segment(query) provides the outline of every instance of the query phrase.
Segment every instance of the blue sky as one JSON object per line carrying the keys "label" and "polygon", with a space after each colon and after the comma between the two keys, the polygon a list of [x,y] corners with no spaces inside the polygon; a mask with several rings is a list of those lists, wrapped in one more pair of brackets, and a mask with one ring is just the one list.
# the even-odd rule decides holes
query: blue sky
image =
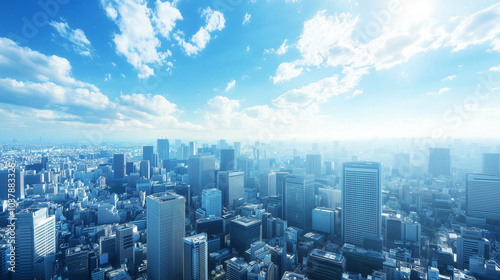
{"label": "blue sky", "polygon": [[127,0],[78,1],[72,0],[12,1],[0,1],[0,116],[3,121],[0,131],[0,139],[24,138],[128,140],[137,141],[159,137],[199,139],[240,138],[266,140],[298,138],[311,139],[341,139],[383,137],[438,137],[498,138],[500,115],[500,5],[494,1],[372,1],[368,4],[354,1],[257,0],[163,1]]}

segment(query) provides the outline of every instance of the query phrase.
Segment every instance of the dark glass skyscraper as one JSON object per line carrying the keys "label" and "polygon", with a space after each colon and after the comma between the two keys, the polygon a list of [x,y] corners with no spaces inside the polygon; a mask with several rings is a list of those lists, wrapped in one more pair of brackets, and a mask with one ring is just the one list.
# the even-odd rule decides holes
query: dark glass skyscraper
{"label": "dark glass skyscraper", "polygon": [[157,151],[159,156],[159,160],[164,160],[169,159],[169,140],[167,139],[157,139]]}
{"label": "dark glass skyscraper", "polygon": [[312,229],[312,211],[314,207],[315,200],[314,195],[314,175],[307,174],[309,175],[291,175],[286,177],[286,195],[285,199],[286,209],[286,218],[289,226],[297,227],[306,231]]}
{"label": "dark glass skyscraper", "polygon": [[235,156],[234,149],[221,149],[221,156],[220,167],[220,171],[230,171],[235,169]]}
{"label": "dark glass skyscraper", "polygon": [[152,146],[143,146],[143,160],[147,160],[151,163],[153,159],[154,147]]}
{"label": "dark glass skyscraper", "polygon": [[126,171],[126,158],[125,154],[114,154],[113,158],[113,162],[114,178],[117,179],[122,179],[125,177]]}
{"label": "dark glass skyscraper", "polygon": [[215,188],[215,156],[207,154],[200,154],[200,155],[189,156],[188,170],[189,176],[189,183],[193,192],[198,195],[201,195],[201,191],[204,189]]}

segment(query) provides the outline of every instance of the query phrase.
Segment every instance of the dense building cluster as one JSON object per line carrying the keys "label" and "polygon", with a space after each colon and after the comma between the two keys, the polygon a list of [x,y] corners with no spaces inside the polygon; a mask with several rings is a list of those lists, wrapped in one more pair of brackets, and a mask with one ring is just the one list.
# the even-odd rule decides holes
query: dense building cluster
{"label": "dense building cluster", "polygon": [[178,140],[158,139],[156,145],[113,144],[93,146],[71,144],[59,145],[0,145],[0,279],[103,279],[198,280],[207,279],[235,280],[324,279],[451,279],[500,279],[500,166],[500,146],[454,141],[446,148],[416,148],[406,143],[337,142],[308,144],[279,142],[266,143],[190,142]]}

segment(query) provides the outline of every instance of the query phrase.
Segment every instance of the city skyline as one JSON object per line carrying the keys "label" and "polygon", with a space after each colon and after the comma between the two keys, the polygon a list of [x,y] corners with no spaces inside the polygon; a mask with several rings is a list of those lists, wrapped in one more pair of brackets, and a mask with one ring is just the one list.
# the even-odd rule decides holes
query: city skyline
{"label": "city skyline", "polygon": [[0,141],[44,138],[62,140],[86,139],[92,142],[117,141],[126,138],[134,142],[170,135],[185,139],[217,139],[222,133],[241,140],[250,137],[269,140],[296,139],[332,139],[410,137],[500,138],[500,132],[492,129],[499,114],[500,66],[498,62],[500,47],[500,4],[490,1],[460,2],[440,1],[376,1],[367,5],[352,1],[317,1],[313,3],[293,0],[211,1],[207,3],[132,0],[122,1],[103,0],[98,2],[56,1],[19,3],[4,1],[0,31],[0,117],[5,120],[0,131]]}

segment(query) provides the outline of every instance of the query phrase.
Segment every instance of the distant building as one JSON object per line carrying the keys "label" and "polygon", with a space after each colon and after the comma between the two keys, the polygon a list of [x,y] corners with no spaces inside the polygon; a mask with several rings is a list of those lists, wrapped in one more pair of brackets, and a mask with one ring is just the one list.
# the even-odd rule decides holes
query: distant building
{"label": "distant building", "polygon": [[147,160],[151,162],[152,162],[153,158],[154,148],[153,146],[143,146],[143,160]]}
{"label": "distant building", "polygon": [[219,189],[213,188],[209,189],[206,189],[202,191],[202,208],[204,208],[207,216],[213,215],[216,216],[221,216],[222,214],[222,193]]}
{"label": "distant building", "polygon": [[253,242],[261,240],[262,233],[261,220],[255,218],[249,217],[240,217],[231,221],[231,235],[230,233],[231,247],[233,248],[243,256],[245,252],[250,246]]}
{"label": "distant building", "polygon": [[496,175],[468,174],[466,182],[466,196],[467,214],[474,217],[491,219],[493,220],[500,221],[500,176]]}
{"label": "distant building", "polygon": [[500,153],[483,153],[482,158],[482,169],[484,174],[491,175],[500,175]]}
{"label": "distant building", "polygon": [[[25,172],[20,170],[19,168],[15,168],[14,172],[10,171],[10,169],[5,169],[0,171],[0,200],[8,200],[9,198],[8,194],[9,186],[9,179],[15,179],[15,191],[14,196],[15,194],[16,199],[25,199]],[[8,174],[12,174],[15,176],[10,175]]]}
{"label": "distant building", "polygon": [[244,173],[240,171],[220,171],[217,175],[217,186],[222,192],[222,197],[223,205],[226,206],[233,205],[234,199],[243,198],[245,189],[244,188]]}
{"label": "distant building", "polygon": [[457,240],[457,269],[469,269],[470,257],[475,256],[479,256],[488,259],[491,246],[490,241],[482,236],[484,235],[481,230],[474,228],[469,228],[461,227],[461,236]]}
{"label": "distant building", "polygon": [[170,158],[169,155],[169,140],[167,139],[157,139],[157,150],[159,158],[159,160],[167,160]]}
{"label": "distant building", "polygon": [[235,154],[234,149],[221,149],[220,151],[221,155],[220,166],[220,171],[228,171],[235,170]]}
{"label": "distant building", "polygon": [[286,195],[285,199],[286,209],[286,219],[289,226],[297,227],[307,231],[312,228],[312,211],[314,207],[314,175],[291,175],[286,177]]}
{"label": "distant building", "polygon": [[439,175],[450,176],[451,172],[451,163],[450,148],[430,148],[428,167],[428,173],[434,176],[434,177],[438,177]]}
{"label": "distant building", "polygon": [[125,177],[126,171],[126,158],[125,154],[114,154],[113,159],[113,164],[114,178],[117,179],[122,179]]}
{"label": "distant building", "polygon": [[321,168],[322,170],[321,161],[321,155],[319,154],[307,154],[306,157],[306,174],[311,174],[315,176],[317,178],[321,176]]}
{"label": "distant building", "polygon": [[201,191],[204,189],[215,188],[215,155],[199,154],[201,155],[194,155],[189,157],[188,169],[189,179],[189,183],[193,192],[197,195],[201,195]]}
{"label": "distant building", "polygon": [[262,197],[271,196],[275,196],[277,195],[276,190],[276,174],[273,172],[266,172],[260,174],[260,196]]}
{"label": "distant building", "polygon": [[307,274],[311,280],[317,280],[329,279],[334,280],[341,280],[343,272],[345,272],[346,266],[346,261],[344,257],[340,255],[322,250],[318,249],[313,249],[315,250],[311,251],[307,258]]}

